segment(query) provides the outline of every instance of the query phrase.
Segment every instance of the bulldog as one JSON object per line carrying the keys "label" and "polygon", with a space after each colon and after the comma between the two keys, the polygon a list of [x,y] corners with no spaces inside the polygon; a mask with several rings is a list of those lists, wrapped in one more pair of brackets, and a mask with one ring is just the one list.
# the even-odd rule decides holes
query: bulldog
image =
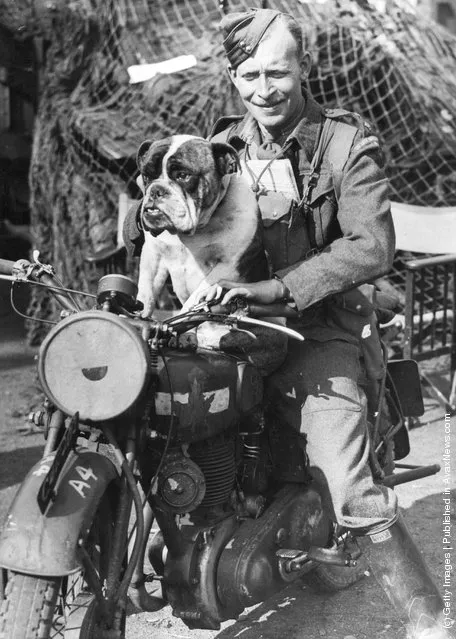
{"label": "bulldog", "polygon": [[242,282],[257,281],[268,278],[268,266],[262,243],[261,220],[255,195],[244,178],[235,173],[238,163],[236,151],[229,145],[222,143],[212,143],[200,137],[185,135],[176,135],[156,142],[144,141],[138,149],[137,162],[143,189],[143,197],[140,213],[140,222],[144,231],[145,241],[141,254],[138,287],[138,298],[144,305],[143,315],[148,318],[153,312],[168,275],[170,275],[174,291],[185,309],[192,306],[201,291],[222,278]]}

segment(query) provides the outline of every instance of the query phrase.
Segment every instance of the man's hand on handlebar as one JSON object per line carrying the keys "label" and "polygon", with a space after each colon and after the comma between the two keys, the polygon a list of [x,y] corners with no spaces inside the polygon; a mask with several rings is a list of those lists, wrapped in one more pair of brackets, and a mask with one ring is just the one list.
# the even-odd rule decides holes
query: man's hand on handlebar
{"label": "man's hand on handlebar", "polygon": [[254,302],[262,304],[272,304],[276,302],[283,302],[288,290],[280,280],[273,279],[252,283],[242,283],[225,280],[221,280],[200,293],[198,297],[197,302],[220,300],[220,304],[225,307],[234,298],[239,296]]}

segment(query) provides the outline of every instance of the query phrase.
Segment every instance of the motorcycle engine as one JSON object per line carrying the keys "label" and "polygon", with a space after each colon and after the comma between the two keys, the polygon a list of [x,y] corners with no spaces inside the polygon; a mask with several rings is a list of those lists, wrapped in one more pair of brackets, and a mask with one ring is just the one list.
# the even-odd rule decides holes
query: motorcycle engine
{"label": "motorcycle engine", "polygon": [[230,436],[220,435],[191,445],[184,452],[181,448],[177,448],[167,454],[159,472],[155,500],[162,509],[177,514],[191,513],[197,509],[203,513],[228,502],[233,489],[236,471],[234,445]]}
{"label": "motorcycle engine", "polygon": [[190,513],[192,521],[216,520],[232,509],[230,505],[236,478],[238,455],[235,443],[241,422],[258,413],[263,399],[263,384],[261,376],[255,367],[237,358],[224,353],[205,349],[192,350],[163,348],[154,364],[154,375],[155,379],[152,414],[153,428],[162,439],[172,432],[171,448],[160,466],[154,498],[161,509],[178,515]]}

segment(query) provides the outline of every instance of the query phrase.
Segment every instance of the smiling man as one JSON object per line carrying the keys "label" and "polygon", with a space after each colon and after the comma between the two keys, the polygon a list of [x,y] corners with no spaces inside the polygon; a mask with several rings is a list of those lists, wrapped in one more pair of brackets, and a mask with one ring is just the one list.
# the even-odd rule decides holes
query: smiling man
{"label": "smiling man", "polygon": [[[368,368],[365,343],[375,330],[363,308],[369,308],[357,286],[385,274],[391,267],[395,242],[383,158],[377,138],[359,116],[341,109],[323,110],[302,87],[311,68],[311,56],[304,50],[301,29],[292,17],[277,11],[260,9],[226,15],[221,24],[230,77],[246,108],[246,115],[221,118],[215,125],[211,140],[227,142],[237,150],[257,197],[263,220],[265,245],[271,266],[271,280],[244,285],[222,280],[205,294],[206,300],[222,295],[224,304],[237,294],[264,304],[282,300],[292,301],[300,312],[300,319],[293,325],[308,339],[300,345],[293,344],[285,364],[270,377],[268,394],[272,418],[295,426],[305,433],[311,470],[338,524],[364,539],[372,571],[407,625],[409,639],[443,639],[449,636],[442,625],[443,602],[400,515],[393,490],[374,482],[369,460],[368,397],[369,380],[382,377],[382,366]],[[271,171],[273,184],[276,159],[289,163],[298,198],[261,183],[262,172]]]}
{"label": "smiling man", "polygon": [[230,65],[227,70],[246,107],[265,134],[277,139],[283,136],[286,131],[291,131],[303,116],[305,101],[301,88],[301,78],[309,72],[311,63],[310,55],[304,51],[301,56],[297,55],[297,42],[287,27],[286,18],[277,22],[275,26],[271,25],[257,46],[254,54],[236,67]]}

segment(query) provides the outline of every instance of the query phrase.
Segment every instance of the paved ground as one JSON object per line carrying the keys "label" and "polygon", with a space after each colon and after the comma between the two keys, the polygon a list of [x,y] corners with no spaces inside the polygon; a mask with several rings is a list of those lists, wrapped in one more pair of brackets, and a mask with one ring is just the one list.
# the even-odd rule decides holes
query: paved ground
{"label": "paved ground", "polygon": [[[285,635],[289,639],[405,639],[405,632],[392,613],[390,606],[371,575],[366,575],[364,579],[349,590],[332,595],[317,594],[302,581],[292,585],[265,603],[246,613],[236,622],[226,622],[219,631],[190,631],[181,621],[173,618],[168,607],[157,613],[145,613],[128,616],[127,639],[214,639],[274,639]],[[43,445],[42,436],[24,430],[26,416],[31,406],[37,405],[40,397],[34,365],[35,350],[28,348],[25,342],[22,322],[9,311],[9,293],[3,282],[0,282],[0,518],[1,520],[26,471],[39,459]],[[444,475],[442,470],[438,475],[397,487],[397,493],[408,524],[442,592],[444,556],[442,537]],[[426,415],[421,419],[419,426],[411,431],[412,452],[406,463],[443,463],[445,418],[443,410],[432,399],[426,398]],[[456,583],[453,578],[452,583],[452,617],[456,618]],[[456,443],[456,416],[449,422],[453,431],[451,440]],[[451,475],[452,486],[456,486],[454,470]],[[452,517],[454,522],[454,494],[452,494]]]}

